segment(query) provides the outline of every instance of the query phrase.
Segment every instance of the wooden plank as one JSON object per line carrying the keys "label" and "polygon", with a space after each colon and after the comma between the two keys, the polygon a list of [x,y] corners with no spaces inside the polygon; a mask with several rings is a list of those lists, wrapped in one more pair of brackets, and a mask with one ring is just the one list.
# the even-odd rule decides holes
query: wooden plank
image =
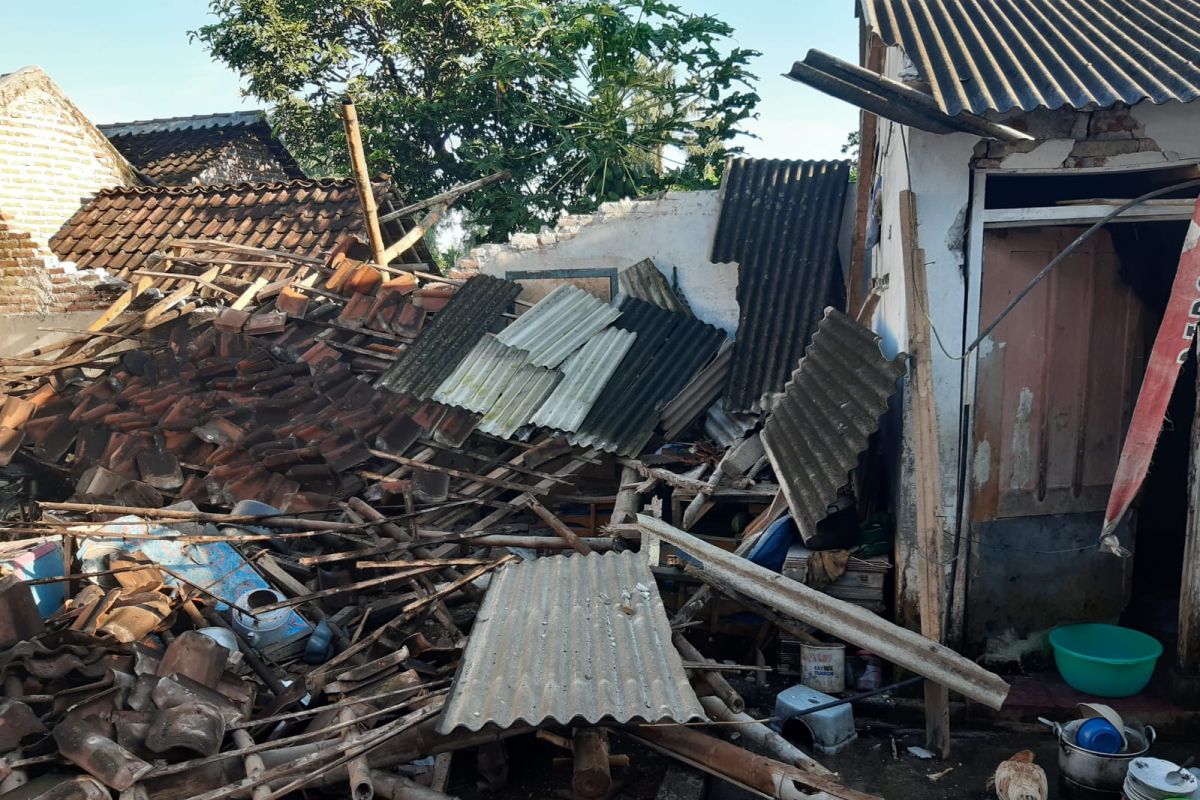
{"label": "wooden plank", "polygon": [[267,276],[258,276],[237,298],[231,305],[230,308],[236,310],[242,310],[252,303],[259,292],[267,285],[272,282],[272,278]]}
{"label": "wooden plank", "polygon": [[449,203],[442,203],[435,206],[423,220],[412,228],[400,239],[391,245],[385,250],[379,263],[386,265],[401,255],[420,241],[428,230],[437,223],[449,207]]}
{"label": "wooden plank", "polygon": [[[939,512],[941,500],[940,469],[936,407],[933,389],[930,326],[927,308],[928,300],[924,254],[918,247],[916,197],[914,193],[906,190],[900,193],[901,240],[905,274],[908,351],[910,355],[910,380],[909,393],[912,416],[913,470],[917,530],[918,598],[922,635],[940,643],[943,634],[945,591],[943,557],[945,534]],[[926,681],[926,746],[946,758],[949,754],[949,697],[946,688]]]}

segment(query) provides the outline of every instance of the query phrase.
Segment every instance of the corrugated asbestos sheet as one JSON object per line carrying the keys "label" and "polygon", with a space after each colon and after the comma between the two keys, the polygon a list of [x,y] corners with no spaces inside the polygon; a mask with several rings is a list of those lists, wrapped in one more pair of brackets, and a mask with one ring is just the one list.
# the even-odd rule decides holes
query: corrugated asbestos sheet
{"label": "corrugated asbestos sheet", "polygon": [[900,46],[929,84],[939,106],[951,116],[967,110],[976,114],[1015,109],[1108,106],[1120,101],[1131,105],[1148,98],[1157,104],[1172,100],[1187,102],[1200,97],[1200,3],[1192,0],[941,0],[862,0],[869,26],[888,44]]}
{"label": "corrugated asbestos sheet", "polygon": [[636,332],[615,328],[609,328],[596,335],[582,348],[569,357],[561,368],[564,378],[529,421],[533,424],[566,432],[575,432],[584,420],[603,389],[636,339]]}
{"label": "corrugated asbestos sheet", "polygon": [[437,730],[444,735],[458,729],[508,728],[518,724],[571,723],[687,722],[706,718],[685,674],[654,579],[644,561],[632,552],[547,557],[504,566],[494,577],[478,615]]}
{"label": "corrugated asbestos sheet", "polygon": [[613,323],[615,327],[636,332],[637,338],[619,365],[613,377],[605,386],[577,433],[568,438],[573,444],[598,448],[628,456],[637,455],[653,435],[662,403],[675,396],[714,355],[726,337],[722,331],[693,318],[670,312],[639,299],[624,297],[621,301],[622,316]]}
{"label": "corrugated asbestos sheet", "polygon": [[618,317],[621,311],[571,284],[562,284],[553,290],[499,334],[497,338],[506,345],[528,351],[530,363],[536,366],[555,367],[581,346],[592,336]]}
{"label": "corrugated asbestos sheet", "polygon": [[726,397],[726,409],[737,412],[758,411],[763,395],[781,391],[821,319],[825,306],[844,307],[845,299],[837,246],[850,171],[850,161],[797,161],[732,159],[726,168],[722,186],[720,215],[712,249],[712,262],[740,264],[737,293],[740,317]]}
{"label": "corrugated asbestos sheet", "polygon": [[440,403],[482,413],[489,411],[519,370],[529,362],[526,352],[503,345],[491,334],[486,333],[437,389],[431,399]]}
{"label": "corrugated asbestos sheet", "polygon": [[483,417],[478,426],[478,430],[498,437],[507,438],[513,436],[519,429],[528,424],[531,416],[542,404],[562,378],[562,373],[556,370],[525,364],[511,379],[500,396]]}
{"label": "corrugated asbestos sheet", "polygon": [[905,373],[907,355],[888,361],[879,349],[879,336],[830,307],[780,401],[766,421],[761,435],[765,449],[797,526],[806,540],[811,537],[853,468],[887,406],[888,399],[897,389],[897,379]]}
{"label": "corrugated asbestos sheet", "polygon": [[732,342],[725,342],[713,360],[707,365],[686,385],[684,389],[664,406],[661,413],[661,427],[667,440],[674,439],[718,399],[725,388],[732,359]]}
{"label": "corrugated asbestos sheet", "polygon": [[647,301],[667,310],[691,316],[692,312],[686,303],[670,285],[651,259],[647,258],[618,273],[618,287],[620,292],[626,295]]}
{"label": "corrugated asbestos sheet", "polygon": [[421,335],[379,379],[376,385],[398,393],[409,394],[422,400],[428,399],[468,354],[481,337],[519,295],[521,287],[516,283],[480,274],[472,278],[456,292],[444,309],[437,313]]}

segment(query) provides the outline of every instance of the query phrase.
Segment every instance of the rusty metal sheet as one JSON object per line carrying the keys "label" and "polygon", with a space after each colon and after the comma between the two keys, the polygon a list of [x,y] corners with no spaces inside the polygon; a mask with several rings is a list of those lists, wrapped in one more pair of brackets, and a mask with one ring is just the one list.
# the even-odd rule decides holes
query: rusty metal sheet
{"label": "rusty metal sheet", "polygon": [[671,641],[671,630],[652,573],[636,553],[630,552],[546,557],[505,566],[495,574],[481,608],[439,724],[439,733],[447,734],[462,727],[474,732],[486,727],[504,729],[517,724],[570,723],[686,721],[705,719],[703,709],[689,684],[680,658]]}
{"label": "rusty metal sheet", "polygon": [[865,0],[861,4],[868,26],[888,44],[900,46],[927,82],[939,106],[948,114],[1002,112],[1014,109],[1107,107],[1119,102],[1133,105],[1147,98],[1158,105],[1169,100],[1188,102],[1200,96],[1200,4],[1193,0],[1164,3],[1151,0],[946,0]]}
{"label": "rusty metal sheet", "polygon": [[828,515],[828,506],[835,501],[879,421],[905,370],[906,355],[889,361],[880,351],[878,336],[839,311],[829,308],[783,395],[764,425],[761,438],[792,516],[805,540],[815,534],[817,523]]}

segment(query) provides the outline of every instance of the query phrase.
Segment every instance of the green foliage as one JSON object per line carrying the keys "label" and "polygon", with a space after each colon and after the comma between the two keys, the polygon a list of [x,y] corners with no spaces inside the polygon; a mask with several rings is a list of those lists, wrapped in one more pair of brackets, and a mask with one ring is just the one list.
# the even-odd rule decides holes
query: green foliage
{"label": "green foliage", "polygon": [[311,174],[345,174],[349,164],[338,112],[342,94],[354,97],[372,172],[390,174],[406,198],[421,198],[500,169],[512,169],[514,180],[468,195],[462,202],[474,223],[493,237],[551,220],[563,211],[587,211],[604,201],[677,187],[716,186],[731,141],[758,101],[747,65],[757,52],[726,45],[732,28],[712,16],[695,16],[661,0],[210,0],[217,21],[193,33],[218,59],[243,75],[250,94],[275,106],[272,123]]}

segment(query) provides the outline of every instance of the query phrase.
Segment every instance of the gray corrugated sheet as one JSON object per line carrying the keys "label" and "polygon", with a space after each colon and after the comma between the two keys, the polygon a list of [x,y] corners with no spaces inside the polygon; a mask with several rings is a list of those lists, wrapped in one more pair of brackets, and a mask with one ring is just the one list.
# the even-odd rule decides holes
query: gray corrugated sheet
{"label": "gray corrugated sheet", "polygon": [[621,293],[647,301],[668,310],[691,316],[692,312],[684,300],[668,283],[665,277],[649,257],[618,273],[618,288]]}
{"label": "gray corrugated sheet", "polygon": [[889,362],[879,348],[879,337],[837,310],[830,308],[779,402],[763,426],[762,441],[794,520],[806,540],[815,533],[817,523],[827,515],[827,506],[834,501],[876,428],[890,397],[897,389],[897,379],[904,374],[907,356],[901,355]]}
{"label": "gray corrugated sheet", "polygon": [[850,161],[796,161],[733,159],[727,166],[722,185],[720,215],[712,249],[712,262],[738,262],[739,325],[726,394],[726,409],[736,412],[758,411],[763,395],[781,391],[819,322],[825,306],[844,307],[845,294],[837,247],[850,171]]}
{"label": "gray corrugated sheet", "polygon": [[1174,99],[1185,103],[1200,96],[1200,4],[1194,0],[908,0],[863,0],[862,5],[870,25],[886,43],[900,46],[929,84],[939,106],[949,114],[1019,109],[1101,106],[1122,102],[1132,105],[1146,98],[1158,104]]}
{"label": "gray corrugated sheet", "polygon": [[722,404],[718,402],[712,405],[707,411],[704,422],[704,429],[707,435],[720,445],[727,448],[741,438],[755,426],[759,419],[758,415],[731,413],[725,410]]}
{"label": "gray corrugated sheet", "polygon": [[724,393],[732,360],[732,342],[727,341],[721,347],[714,359],[707,365],[686,385],[682,391],[664,405],[661,414],[661,422],[660,426],[668,440],[674,439],[699,417]]}
{"label": "gray corrugated sheet", "polygon": [[701,720],[706,718],[685,674],[654,579],[644,561],[628,552],[547,557],[503,566],[491,581],[437,728],[443,735],[458,729],[508,728],[520,723],[536,726],[548,722],[620,723]]}
{"label": "gray corrugated sheet", "polygon": [[510,379],[503,392],[484,416],[478,426],[478,430],[498,437],[507,438],[512,436],[522,427],[528,424],[531,416],[542,404],[562,378],[562,373],[556,370],[526,364]]}
{"label": "gray corrugated sheet", "polygon": [[424,329],[421,335],[377,381],[376,386],[399,393],[410,394],[422,400],[428,399],[466,356],[480,338],[522,291],[518,284],[489,276],[479,275],[468,280]]}
{"label": "gray corrugated sheet", "polygon": [[571,284],[562,284],[548,294],[499,334],[498,338],[503,344],[529,351],[529,362],[537,366],[555,367],[586,342],[593,335],[621,315],[619,310]]}
{"label": "gray corrugated sheet", "polygon": [[670,312],[636,298],[620,297],[622,316],[613,323],[615,327],[636,332],[637,338],[605,387],[577,432],[568,438],[573,444],[592,447],[628,456],[636,456],[650,439],[659,418],[659,409],[666,400],[675,396],[704,364],[710,360],[725,339],[725,333],[694,318]]}
{"label": "gray corrugated sheet", "polygon": [[527,352],[501,344],[494,335],[488,334],[483,336],[467,355],[437,389],[431,398],[437,402],[466,409],[480,413],[488,412],[520,369],[528,363]]}
{"label": "gray corrugated sheet", "polygon": [[595,335],[579,350],[570,356],[562,366],[563,379],[530,420],[532,424],[573,433],[584,420],[601,392],[636,339],[636,333],[616,328],[608,328]]}

